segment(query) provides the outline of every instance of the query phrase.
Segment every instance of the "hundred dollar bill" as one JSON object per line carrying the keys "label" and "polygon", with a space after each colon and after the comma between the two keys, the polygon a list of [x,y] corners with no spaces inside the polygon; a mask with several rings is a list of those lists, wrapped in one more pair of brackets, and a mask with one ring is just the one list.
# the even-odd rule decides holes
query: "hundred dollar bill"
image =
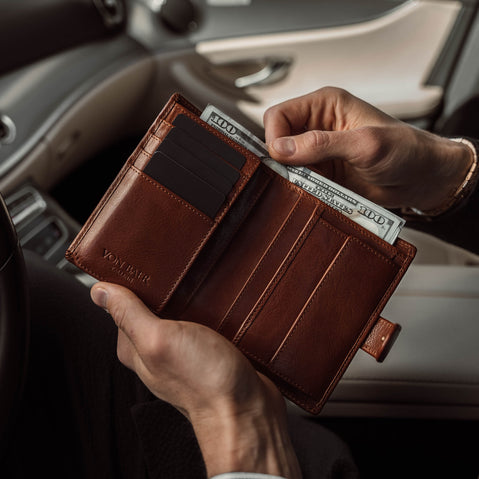
{"label": "hundred dollar bill", "polygon": [[213,105],[209,104],[204,110],[199,118],[214,127],[225,135],[261,158],[264,163],[279,174],[289,180],[287,168],[274,160],[270,157],[266,144],[243,126],[231,118]]}
{"label": "hundred dollar bill", "polygon": [[288,166],[287,168],[290,181],[318,198],[365,228],[391,244],[396,240],[405,222],[403,219],[374,203],[320,175],[304,167],[298,167]]}
{"label": "hundred dollar bill", "polygon": [[233,140],[261,158],[265,164],[287,179],[343,214],[389,243],[393,244],[405,223],[404,219],[349,190],[305,167],[284,166],[269,157],[269,153],[266,144],[245,128],[213,105],[207,105],[201,116],[202,120],[214,127]]}

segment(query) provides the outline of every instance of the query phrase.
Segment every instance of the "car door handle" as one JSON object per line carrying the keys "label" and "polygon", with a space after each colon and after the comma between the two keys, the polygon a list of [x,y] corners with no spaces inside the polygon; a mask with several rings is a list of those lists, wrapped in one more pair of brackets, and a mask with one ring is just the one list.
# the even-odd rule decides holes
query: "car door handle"
{"label": "car door handle", "polygon": [[288,58],[267,58],[261,62],[263,66],[260,70],[248,75],[239,77],[235,79],[234,84],[237,88],[246,88],[254,86],[259,86],[271,84],[283,79],[286,75],[292,62],[292,60]]}

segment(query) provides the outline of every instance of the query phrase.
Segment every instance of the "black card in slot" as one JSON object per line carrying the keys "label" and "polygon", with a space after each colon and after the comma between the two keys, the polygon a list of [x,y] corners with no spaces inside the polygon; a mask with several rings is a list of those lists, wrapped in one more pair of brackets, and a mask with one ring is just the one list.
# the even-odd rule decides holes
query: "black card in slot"
{"label": "black card in slot", "polygon": [[225,178],[211,169],[194,156],[193,156],[181,146],[171,141],[172,136],[171,133],[177,129],[175,127],[168,135],[159,146],[157,151],[161,152],[178,163],[225,195],[229,193],[233,185]]}
{"label": "black card in slot", "polygon": [[236,168],[241,169],[246,161],[245,157],[229,145],[187,116],[183,114],[179,114],[173,121],[173,125],[183,129],[193,136],[197,140],[217,154]]}
{"label": "black card in slot", "polygon": [[160,151],[156,151],[144,169],[145,173],[193,206],[204,213],[211,218],[215,217],[225,200],[225,195],[170,158]]}
{"label": "black card in slot", "polygon": [[240,174],[238,170],[225,161],[210,149],[206,147],[181,128],[175,126],[168,134],[166,138],[168,138],[188,151],[196,158],[223,177],[229,182],[231,187],[238,181]]}

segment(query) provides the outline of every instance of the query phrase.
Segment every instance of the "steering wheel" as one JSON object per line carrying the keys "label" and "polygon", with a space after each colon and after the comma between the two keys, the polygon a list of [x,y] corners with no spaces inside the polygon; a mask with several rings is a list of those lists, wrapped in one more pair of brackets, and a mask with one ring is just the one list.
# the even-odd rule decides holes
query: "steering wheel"
{"label": "steering wheel", "polygon": [[25,265],[22,253],[15,229],[4,201],[0,195],[0,458],[4,455],[16,414],[16,410],[22,391],[26,372],[29,331],[29,306]]}

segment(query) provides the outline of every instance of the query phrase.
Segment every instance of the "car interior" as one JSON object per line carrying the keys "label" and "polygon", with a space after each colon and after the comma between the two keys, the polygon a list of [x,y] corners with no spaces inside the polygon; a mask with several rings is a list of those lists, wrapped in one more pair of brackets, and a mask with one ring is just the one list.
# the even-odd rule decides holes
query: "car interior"
{"label": "car interior", "polygon": [[[0,191],[3,201],[0,252],[3,267],[0,271],[0,447],[8,438],[24,375],[28,345],[28,310],[21,250],[33,250],[89,287],[95,280],[64,260],[64,252],[171,94],[178,91],[200,108],[213,104],[263,139],[262,115],[269,106],[329,85],[343,88],[401,120],[446,137],[479,137],[479,0],[216,0],[4,0],[0,5]],[[400,236],[418,247],[418,255],[381,315],[401,325],[402,331],[385,360],[380,364],[360,350],[319,416],[308,417],[336,432],[348,443],[363,477],[479,477],[477,446],[479,399],[479,198],[476,193],[466,213],[435,223],[408,222]],[[290,414],[307,414],[290,403]]]}

